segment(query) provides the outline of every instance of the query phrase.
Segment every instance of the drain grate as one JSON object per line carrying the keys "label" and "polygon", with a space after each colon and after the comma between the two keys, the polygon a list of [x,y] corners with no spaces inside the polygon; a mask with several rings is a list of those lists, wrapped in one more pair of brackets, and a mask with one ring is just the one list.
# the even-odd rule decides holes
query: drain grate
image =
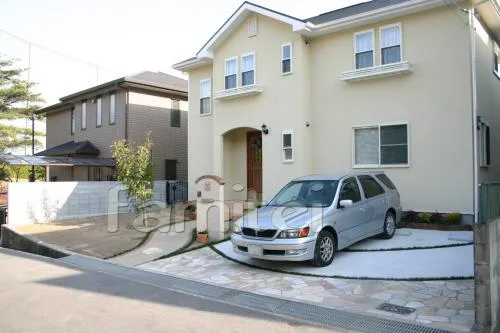
{"label": "drain grate", "polygon": [[408,315],[416,311],[414,310],[416,309],[387,303],[382,303],[376,308],[379,310],[404,315]]}
{"label": "drain grate", "polygon": [[[270,315],[274,315],[298,322],[331,328],[342,328],[367,333],[451,333],[449,330],[420,325],[415,323],[407,323],[392,319],[380,318],[357,313],[352,313],[341,310],[266,296],[227,288],[184,279],[126,267],[103,261],[92,259],[77,255],[72,255],[59,260],[63,262],[82,268],[100,272],[144,284],[148,284],[160,288],[174,292],[200,296],[208,299],[265,313]],[[389,311],[401,314],[408,314],[415,311],[415,309],[385,303],[380,305],[378,309],[388,311],[381,306],[388,306],[392,309],[399,308],[411,312]]]}

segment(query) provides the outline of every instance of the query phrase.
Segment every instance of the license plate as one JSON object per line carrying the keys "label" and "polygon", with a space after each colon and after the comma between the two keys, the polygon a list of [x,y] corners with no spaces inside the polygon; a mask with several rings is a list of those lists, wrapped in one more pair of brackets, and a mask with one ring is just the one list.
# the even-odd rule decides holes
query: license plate
{"label": "license plate", "polygon": [[263,250],[261,246],[253,245],[249,245],[248,248],[248,252],[250,255],[254,255],[261,256],[263,254]]}

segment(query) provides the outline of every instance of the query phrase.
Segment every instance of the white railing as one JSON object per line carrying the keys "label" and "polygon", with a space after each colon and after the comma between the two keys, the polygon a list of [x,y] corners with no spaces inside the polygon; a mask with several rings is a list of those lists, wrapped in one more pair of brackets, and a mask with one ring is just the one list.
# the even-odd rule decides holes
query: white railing
{"label": "white railing", "polygon": [[409,62],[405,61],[396,63],[384,65],[365,68],[342,72],[340,78],[344,81],[351,81],[364,80],[381,77],[398,75],[410,73],[413,71],[412,65]]}
{"label": "white railing", "polygon": [[216,92],[214,92],[214,99],[217,100],[225,100],[240,97],[252,95],[259,94],[263,92],[263,87],[260,85],[255,84],[251,85],[248,85],[220,91]]}

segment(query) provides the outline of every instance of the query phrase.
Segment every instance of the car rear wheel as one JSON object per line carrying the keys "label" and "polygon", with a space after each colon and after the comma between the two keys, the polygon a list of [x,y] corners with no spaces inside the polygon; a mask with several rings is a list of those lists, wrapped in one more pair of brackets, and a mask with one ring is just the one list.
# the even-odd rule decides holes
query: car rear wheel
{"label": "car rear wheel", "polygon": [[314,257],[312,261],[312,264],[317,267],[322,267],[330,265],[334,258],[337,246],[335,238],[331,232],[327,230],[322,230],[319,234],[315,246]]}
{"label": "car rear wheel", "polygon": [[390,211],[386,213],[383,229],[382,238],[386,239],[390,239],[394,236],[396,225],[396,220],[395,215],[391,212]]}

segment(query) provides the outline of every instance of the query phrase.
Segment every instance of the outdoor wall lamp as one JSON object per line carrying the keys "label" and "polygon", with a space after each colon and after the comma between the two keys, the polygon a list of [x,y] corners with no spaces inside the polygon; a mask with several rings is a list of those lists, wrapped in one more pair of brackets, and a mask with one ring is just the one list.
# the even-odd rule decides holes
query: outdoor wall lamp
{"label": "outdoor wall lamp", "polygon": [[261,129],[263,134],[264,133],[266,136],[269,132],[269,129],[268,129],[266,124],[262,124]]}

